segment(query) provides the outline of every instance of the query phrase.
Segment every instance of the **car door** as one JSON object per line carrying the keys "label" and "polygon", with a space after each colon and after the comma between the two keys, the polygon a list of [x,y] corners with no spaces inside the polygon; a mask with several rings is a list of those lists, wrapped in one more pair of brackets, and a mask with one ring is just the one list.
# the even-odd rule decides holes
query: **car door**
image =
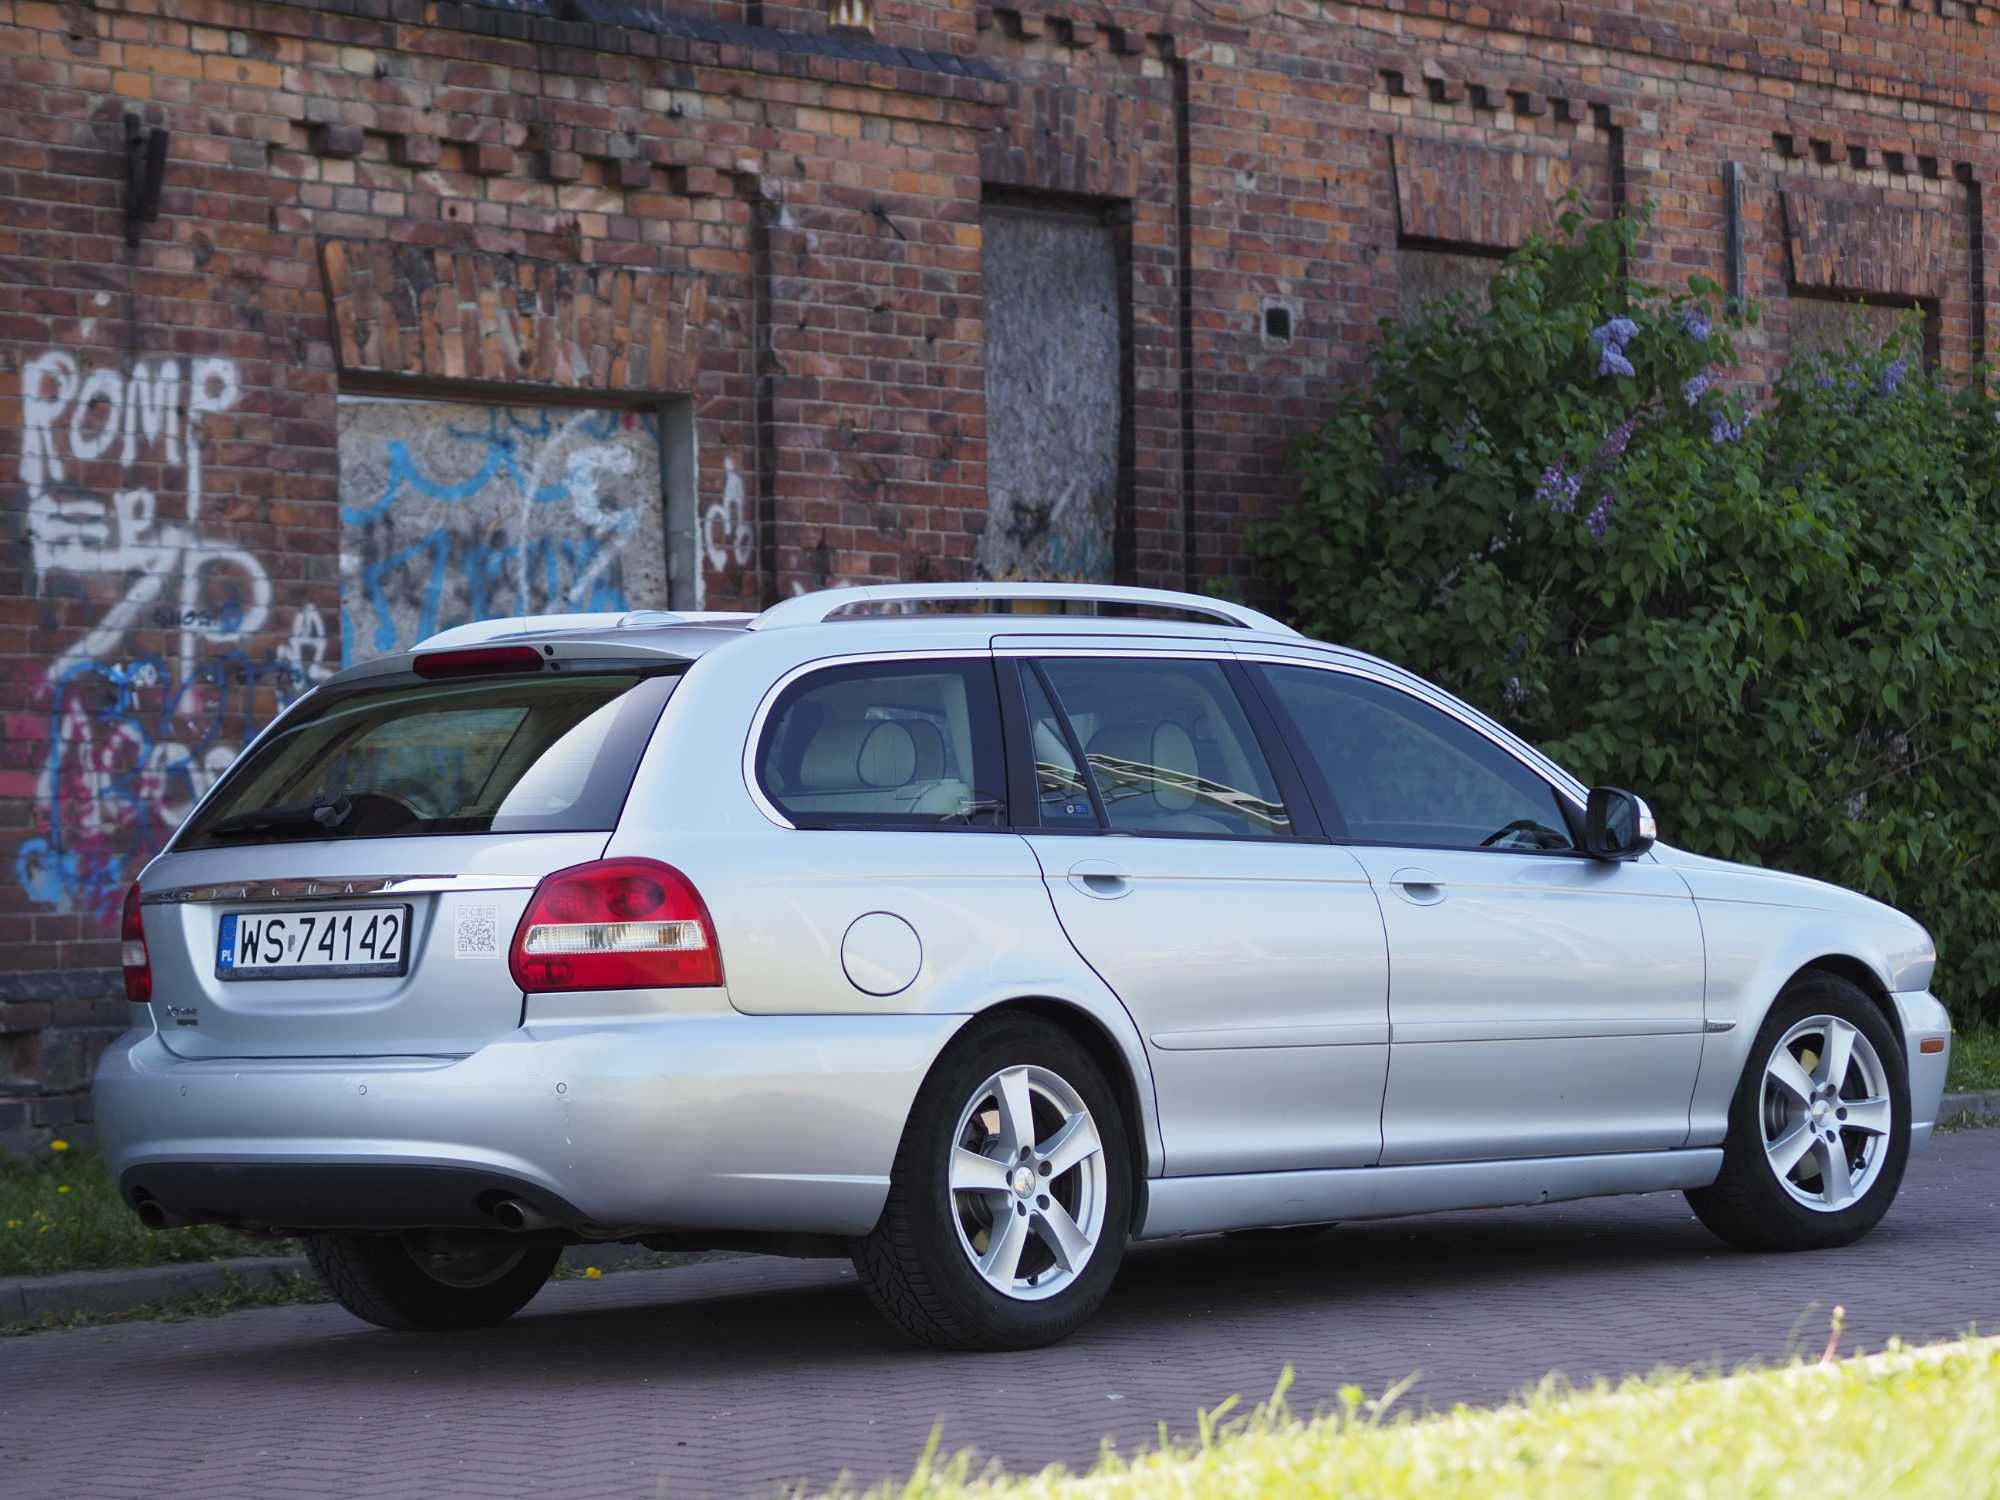
{"label": "car door", "polygon": [[1384,1165],[1672,1148],[1684,1143],[1702,1044],[1704,967],[1702,934],[1692,899],[1674,872],[1650,859],[1606,863],[1576,850],[1580,813],[1538,770],[1468,716],[1363,671],[1265,663],[1255,668],[1300,753],[1322,815],[1367,871],[1380,903],[1391,955],[1391,1051],[1383,1119]]}
{"label": "car door", "polygon": [[1029,749],[1030,804],[1037,826],[1025,831],[1069,939],[1133,1014],[1152,1061],[1168,1176],[1366,1165],[1379,1157],[1381,1100],[1387,1060],[1387,950],[1380,916],[1361,864],[1322,839],[1267,713],[1231,661],[1102,651],[1003,659],[1003,688],[1013,688],[1009,743]]}

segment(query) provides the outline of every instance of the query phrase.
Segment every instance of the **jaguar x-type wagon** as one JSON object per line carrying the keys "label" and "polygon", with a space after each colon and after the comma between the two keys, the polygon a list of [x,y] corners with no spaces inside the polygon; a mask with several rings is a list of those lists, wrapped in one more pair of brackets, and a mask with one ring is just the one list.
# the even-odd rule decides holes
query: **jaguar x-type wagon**
{"label": "jaguar x-type wagon", "polygon": [[1081,585],[942,585],[827,591],[750,616],[596,615],[481,623],[345,671],[297,702],[242,753],[128,895],[122,955],[136,1022],[97,1073],[96,1118],[122,1194],[146,1221],[301,1233],[330,1289],[356,1315],[392,1329],[452,1329],[502,1320],[536,1293],[566,1243],[606,1241],[850,1256],[876,1306],[911,1337],[934,1346],[1019,1347],[1062,1337],[1093,1312],[1133,1240],[1677,1188],[1724,1240],[1765,1251],[1844,1245],[1881,1219],[1937,1112],[1951,1039],[1926,931],[1895,911],[1839,888],[1668,849],[1638,796],[1583,785],[1497,724],[1414,676],[1234,605],[1184,595]]}

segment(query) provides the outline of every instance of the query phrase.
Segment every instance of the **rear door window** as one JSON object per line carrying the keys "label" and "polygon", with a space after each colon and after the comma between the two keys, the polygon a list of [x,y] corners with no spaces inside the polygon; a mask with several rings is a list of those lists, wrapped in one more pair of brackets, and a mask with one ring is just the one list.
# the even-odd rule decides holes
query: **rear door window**
{"label": "rear door window", "polygon": [[606,831],[615,827],[639,757],[678,676],[627,672],[368,685],[307,699],[238,762],[177,838],[175,848],[189,850],[277,840],[335,840],[451,834]]}
{"label": "rear door window", "polygon": [[756,761],[759,784],[772,804],[796,826],[823,828],[996,828],[1005,821],[1004,771],[996,680],[990,659],[873,662],[833,667],[804,676],[786,688],[769,716]]}
{"label": "rear door window", "polygon": [[1293,822],[1268,759],[1222,664],[1207,660],[1047,658],[1038,666],[1071,730],[1069,738],[1080,747],[1111,831],[1160,835],[1279,838],[1295,836]]}

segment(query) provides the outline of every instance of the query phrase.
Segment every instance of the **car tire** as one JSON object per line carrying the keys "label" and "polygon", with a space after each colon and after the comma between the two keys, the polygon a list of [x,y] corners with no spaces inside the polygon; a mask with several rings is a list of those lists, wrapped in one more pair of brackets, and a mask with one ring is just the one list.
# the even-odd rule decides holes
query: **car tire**
{"label": "car tire", "polygon": [[307,1259],[339,1304],[362,1320],[393,1331],[451,1331],[489,1326],[505,1320],[527,1303],[549,1279],[562,1253],[559,1246],[514,1243],[502,1237],[473,1234],[421,1234],[384,1235],[323,1233],[306,1236]]}
{"label": "car tire", "polygon": [[[1034,1017],[1010,1016],[975,1023],[947,1048],[918,1093],[895,1158],[886,1205],[874,1230],[852,1247],[853,1264],[873,1305],[914,1343],[938,1349],[1001,1350],[1042,1346],[1068,1336],[1098,1308],[1116,1273],[1130,1232],[1134,1188],[1127,1122],[1101,1069],[1071,1035]],[[1033,1122],[1026,1130],[1017,1123],[1024,1107]]]}
{"label": "car tire", "polygon": [[[1839,1247],[1861,1238],[1884,1216],[1901,1184],[1910,1142],[1910,1106],[1906,1063],[1900,1039],[1877,1005],[1855,983],[1814,970],[1787,985],[1757,1034],[1732,1101],[1720,1175],[1711,1186],[1687,1191],[1686,1198],[1704,1225],[1729,1244],[1752,1251],[1796,1251]],[[1844,1046],[1848,1059],[1842,1080],[1825,1077]],[[1797,1071],[1778,1056],[1786,1052]]]}

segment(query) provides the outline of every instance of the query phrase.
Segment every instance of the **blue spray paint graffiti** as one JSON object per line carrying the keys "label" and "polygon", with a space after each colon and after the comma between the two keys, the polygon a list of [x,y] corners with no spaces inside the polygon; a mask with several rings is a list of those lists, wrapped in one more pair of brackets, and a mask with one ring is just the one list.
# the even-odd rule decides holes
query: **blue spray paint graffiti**
{"label": "blue spray paint graffiti", "polygon": [[343,556],[342,655],[348,662],[408,647],[435,632],[467,621],[533,613],[621,609],[665,602],[665,549],[661,529],[658,433],[651,418],[641,413],[476,407],[429,402],[343,401],[340,438]]}

